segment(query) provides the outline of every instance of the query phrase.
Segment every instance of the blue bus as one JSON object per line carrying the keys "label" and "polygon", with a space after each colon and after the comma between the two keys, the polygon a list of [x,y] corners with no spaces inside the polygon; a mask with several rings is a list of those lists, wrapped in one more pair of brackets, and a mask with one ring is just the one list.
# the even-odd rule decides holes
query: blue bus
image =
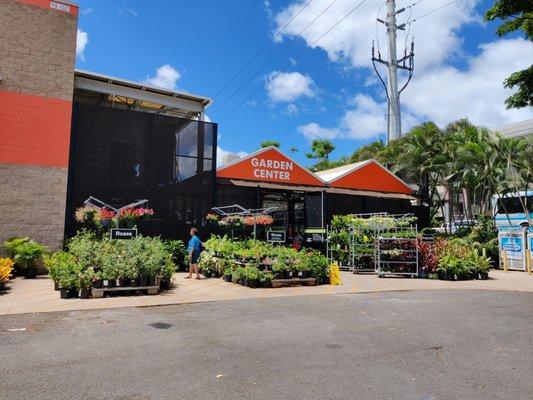
{"label": "blue bus", "polygon": [[[492,198],[493,217],[497,228],[500,229],[508,227],[533,227],[533,190],[528,190],[514,193],[510,193],[502,196],[496,195]],[[523,203],[525,203],[527,210],[524,209]]]}

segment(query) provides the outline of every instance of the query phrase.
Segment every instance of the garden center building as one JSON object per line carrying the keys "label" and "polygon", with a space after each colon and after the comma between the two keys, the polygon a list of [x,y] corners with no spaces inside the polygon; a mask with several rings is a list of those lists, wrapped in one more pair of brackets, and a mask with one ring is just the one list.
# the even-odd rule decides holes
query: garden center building
{"label": "garden center building", "polygon": [[217,173],[216,201],[218,207],[236,204],[248,209],[272,209],[279,210],[274,212],[285,229],[289,240],[298,231],[302,234],[306,228],[326,227],[335,214],[387,212],[393,214],[415,213],[423,223],[424,214],[418,206],[414,205],[417,199],[413,193],[413,189],[375,160],[369,160],[329,170],[313,173],[285,155],[275,147],[268,147],[218,168]]}
{"label": "garden center building", "polygon": [[54,249],[60,247],[64,238],[75,233],[74,211],[91,195],[117,207],[146,198],[155,212],[154,221],[142,222],[141,232],[169,237],[185,237],[189,226],[205,227],[205,217],[212,207],[237,204],[250,208],[273,207],[279,210],[288,238],[298,229],[325,226],[334,214],[379,212],[404,213],[417,211],[411,188],[378,163],[372,160],[314,174],[274,148],[266,148],[216,170],[217,124],[206,121],[205,112],[210,103],[210,98],[177,91],[172,91],[105,75],[74,69],[78,7],[69,1],[31,0],[0,0],[0,179],[0,242],[11,236],[30,236]]}

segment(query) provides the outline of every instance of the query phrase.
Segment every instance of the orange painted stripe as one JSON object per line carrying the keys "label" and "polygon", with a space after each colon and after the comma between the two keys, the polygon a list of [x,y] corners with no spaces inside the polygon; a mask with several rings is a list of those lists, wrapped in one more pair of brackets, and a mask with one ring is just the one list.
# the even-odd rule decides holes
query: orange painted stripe
{"label": "orange painted stripe", "polygon": [[48,9],[75,16],[79,15],[78,14],[78,6],[74,5],[67,4],[60,1],[48,0],[16,0],[17,2],[35,6],[46,9]]}
{"label": "orange painted stripe", "polygon": [[11,92],[0,92],[0,163],[64,167],[68,166],[69,157],[72,105],[71,101]]}

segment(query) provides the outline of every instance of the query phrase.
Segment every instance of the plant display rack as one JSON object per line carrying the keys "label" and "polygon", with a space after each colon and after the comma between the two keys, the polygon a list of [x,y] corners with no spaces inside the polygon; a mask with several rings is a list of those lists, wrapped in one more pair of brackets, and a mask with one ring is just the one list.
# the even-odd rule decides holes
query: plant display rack
{"label": "plant display rack", "polygon": [[367,213],[369,214],[354,214],[346,216],[339,216],[342,222],[335,227],[327,226],[327,256],[331,263],[336,262],[342,270],[348,270],[354,273],[370,272],[375,273],[380,270],[379,261],[379,245],[378,240],[379,236],[390,237],[408,237],[416,240],[417,232],[416,225],[413,221],[417,219],[411,214]]}
{"label": "plant display rack", "polygon": [[375,272],[377,256],[377,251],[375,239],[377,231],[376,227],[360,227],[352,226],[350,229],[351,248],[350,246],[351,266],[350,271],[354,273],[362,273]]}
{"label": "plant display rack", "polygon": [[413,278],[418,276],[419,252],[417,242],[417,226],[412,227],[397,227],[380,232],[377,241],[377,252],[376,273],[379,277],[383,277],[387,275],[408,276]]}
{"label": "plant display rack", "polygon": [[326,237],[328,238],[326,242],[326,255],[330,261],[330,264],[335,263],[338,265],[340,270],[352,270],[353,266],[353,251],[352,244],[353,240],[352,235],[352,230],[339,229],[328,225],[326,228]]}

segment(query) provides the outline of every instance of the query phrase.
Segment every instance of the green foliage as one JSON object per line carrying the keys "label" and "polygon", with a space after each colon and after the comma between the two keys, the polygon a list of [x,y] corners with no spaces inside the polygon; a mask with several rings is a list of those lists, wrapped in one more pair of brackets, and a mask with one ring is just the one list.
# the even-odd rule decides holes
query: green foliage
{"label": "green foliage", "polygon": [[260,145],[261,148],[264,148],[272,146],[278,148],[280,148],[280,142],[272,140],[266,140],[260,143]]}
{"label": "green foliage", "polygon": [[[217,269],[218,273],[233,277],[232,281],[237,281],[242,278],[254,276],[257,272],[261,273],[257,279],[261,280],[267,272],[259,270],[259,266],[271,268],[272,272],[277,273],[290,270],[310,271],[313,277],[322,277],[329,274],[329,263],[327,258],[320,253],[314,252],[298,251],[294,249],[254,240],[234,241],[224,237],[212,236],[205,244],[205,249],[200,258],[199,265],[204,271]],[[249,275],[244,276],[245,270]],[[239,266],[245,263],[245,267]]]}
{"label": "green foliage", "polygon": [[110,279],[127,278],[136,279],[140,277],[153,278],[159,276],[170,279],[176,268],[171,253],[159,238],[146,237],[140,236],[131,240],[113,240],[106,237],[101,239],[88,231],[82,231],[70,240],[67,245],[68,251],[55,253],[45,259],[45,264],[49,271],[50,277],[66,287],[79,288],[90,288],[93,279]]}
{"label": "green foliage", "polygon": [[[529,0],[496,0],[494,4],[485,14],[485,20],[492,21],[499,18],[503,21],[497,29],[496,34],[501,37],[516,31],[521,31],[529,41],[533,40],[533,2]],[[507,108],[521,108],[529,106],[533,106],[533,65],[526,69],[515,72],[504,81],[504,87],[509,88],[518,87],[518,91],[506,99]]]}
{"label": "green foliage", "polygon": [[35,269],[37,261],[39,261],[46,252],[46,247],[43,245],[32,240],[29,240],[19,244],[15,249],[15,253],[13,261],[23,269]]}
{"label": "green foliage", "polygon": [[508,109],[529,107],[533,106],[533,65],[528,68],[523,70],[512,73],[504,82],[504,88],[513,89],[516,87],[518,90],[504,101]]}
{"label": "green foliage", "polygon": [[311,146],[313,152],[306,154],[306,158],[315,159],[319,162],[317,163],[325,162],[329,162],[329,154],[335,150],[335,146],[330,140],[326,139],[314,139]]}
{"label": "green foliage", "polygon": [[485,20],[490,21],[497,19],[502,19],[504,22],[498,28],[496,32],[498,36],[503,36],[520,29],[529,40],[533,40],[533,2],[526,0],[496,0],[493,6],[485,13]]}
{"label": "green foliage", "polygon": [[438,261],[438,271],[444,274],[466,277],[472,274],[479,273],[486,273],[492,268],[491,261],[484,249],[480,249],[479,243],[473,243],[466,239],[454,239],[446,241],[441,241],[436,247],[435,254]]}
{"label": "green foliage", "polygon": [[172,255],[172,261],[177,267],[181,267],[185,265],[185,261],[187,257],[187,249],[183,241],[179,240],[165,240],[163,243],[166,251]]}
{"label": "green foliage", "polygon": [[17,254],[17,248],[23,244],[24,244],[30,241],[31,240],[27,237],[16,237],[8,239],[4,242],[4,246],[7,252],[8,257],[12,259],[14,259],[16,254]]}

